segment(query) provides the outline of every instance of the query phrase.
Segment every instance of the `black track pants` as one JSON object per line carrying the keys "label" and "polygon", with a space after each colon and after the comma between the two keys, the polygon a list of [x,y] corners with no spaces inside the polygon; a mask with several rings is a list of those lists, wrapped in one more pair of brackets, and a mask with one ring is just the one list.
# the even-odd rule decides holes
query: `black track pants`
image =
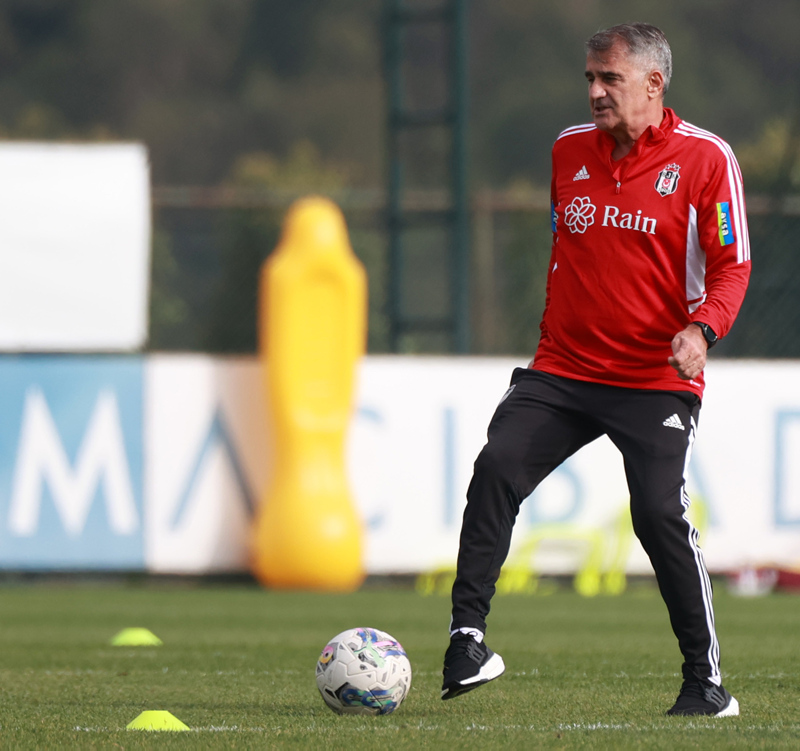
{"label": "black track pants", "polygon": [[463,519],[456,577],[452,593],[452,628],[477,627],[484,632],[497,577],[509,551],[512,529],[521,503],[551,471],[584,445],[605,434],[622,453],[631,499],[631,511],[634,530],[650,559],[684,658],[684,672],[719,684],[719,649],[715,632],[711,584],[697,540],[697,531],[685,517],[690,502],[685,491],[685,480],[700,408],[699,397],[689,392],[628,389],[568,379],[520,367],[514,371],[511,388],[497,408],[488,428],[488,441],[476,459]]}

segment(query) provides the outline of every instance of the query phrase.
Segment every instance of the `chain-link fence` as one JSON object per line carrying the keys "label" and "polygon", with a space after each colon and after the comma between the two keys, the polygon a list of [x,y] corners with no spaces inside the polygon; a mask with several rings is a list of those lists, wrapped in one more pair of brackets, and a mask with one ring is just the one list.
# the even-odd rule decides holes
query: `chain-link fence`
{"label": "chain-link fence", "polygon": [[[162,188],[154,191],[154,242],[149,349],[153,351],[199,351],[213,353],[255,353],[259,268],[277,242],[283,217],[290,202],[288,197],[239,191],[174,189]],[[549,198],[545,195],[528,195],[520,199],[489,193],[474,197],[472,214],[471,353],[528,356],[536,349],[550,249]],[[754,195],[748,202],[753,268],[748,295],[733,330],[714,351],[714,356],[748,358],[800,358],[800,253],[796,248],[800,234],[800,197],[773,199]],[[369,353],[389,352],[387,242],[384,207],[380,194],[339,195],[338,202],[345,214],[354,251],[366,267],[369,280]],[[437,306],[437,296],[449,295],[448,270],[440,254],[425,251],[414,255],[414,265],[406,270],[407,304],[425,311]],[[438,333],[422,333],[405,341],[405,352],[444,353],[452,351],[450,343]]]}

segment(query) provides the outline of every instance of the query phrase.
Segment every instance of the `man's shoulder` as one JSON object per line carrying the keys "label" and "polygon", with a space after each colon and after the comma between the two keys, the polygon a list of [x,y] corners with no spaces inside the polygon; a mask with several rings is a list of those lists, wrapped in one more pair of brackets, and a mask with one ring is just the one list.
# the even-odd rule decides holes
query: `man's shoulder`
{"label": "man's shoulder", "polygon": [[592,122],[587,124],[577,125],[566,128],[559,134],[554,143],[552,148],[554,158],[558,159],[559,155],[574,154],[577,148],[579,150],[587,149],[593,152],[596,151],[597,143],[597,134],[601,132]]}
{"label": "man's shoulder", "polygon": [[593,134],[597,132],[597,126],[593,123],[588,123],[571,126],[563,130],[556,139],[556,144],[563,139],[579,136],[583,136],[584,138],[589,134]]}
{"label": "man's shoulder", "polygon": [[712,154],[724,157],[732,157],[733,153],[729,144],[721,137],[712,132],[699,127],[685,121],[680,121],[673,131],[674,135],[681,139],[686,139],[687,144],[692,144],[694,147],[705,150]]}

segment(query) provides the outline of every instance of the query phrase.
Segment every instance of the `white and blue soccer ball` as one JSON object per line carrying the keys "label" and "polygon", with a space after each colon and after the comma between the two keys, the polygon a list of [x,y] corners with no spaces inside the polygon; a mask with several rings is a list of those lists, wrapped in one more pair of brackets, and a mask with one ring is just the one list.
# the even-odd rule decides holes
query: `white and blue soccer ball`
{"label": "white and blue soccer ball", "polygon": [[401,704],[410,689],[412,673],[410,662],[401,644],[389,634],[372,628],[355,628],[343,632],[332,638],[322,651],[316,666],[316,680],[318,688],[326,704],[335,712],[341,714],[357,714],[382,715],[391,713]]}

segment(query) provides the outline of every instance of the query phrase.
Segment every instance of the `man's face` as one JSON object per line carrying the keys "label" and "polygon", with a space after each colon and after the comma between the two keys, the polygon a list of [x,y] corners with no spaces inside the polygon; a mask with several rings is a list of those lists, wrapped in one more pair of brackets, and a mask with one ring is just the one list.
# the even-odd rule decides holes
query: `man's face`
{"label": "man's face", "polygon": [[641,123],[646,121],[653,105],[648,78],[648,71],[643,70],[636,57],[629,55],[624,43],[617,43],[607,52],[597,56],[588,55],[585,74],[589,85],[589,97],[593,120],[597,127],[615,136],[623,136],[633,133],[638,137]]}

